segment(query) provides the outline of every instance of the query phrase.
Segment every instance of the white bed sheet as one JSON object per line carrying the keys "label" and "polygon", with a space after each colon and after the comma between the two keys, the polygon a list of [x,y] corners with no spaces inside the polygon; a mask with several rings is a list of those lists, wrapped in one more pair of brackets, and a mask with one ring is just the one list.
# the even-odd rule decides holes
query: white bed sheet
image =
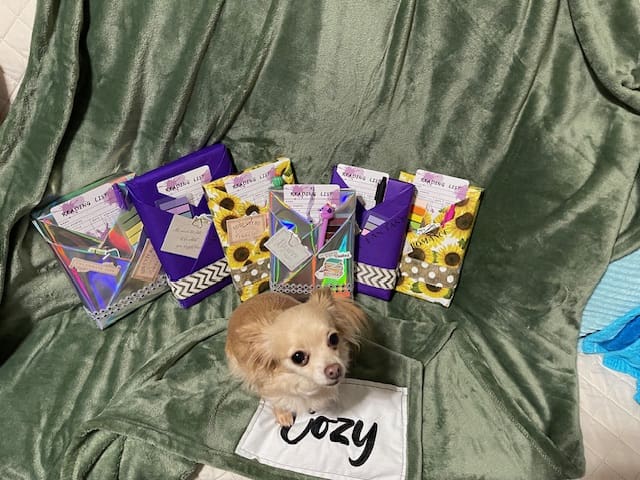
{"label": "white bed sheet", "polygon": [[5,117],[11,101],[15,98],[27,64],[32,28],[36,7],[36,0],[0,0],[0,123]]}
{"label": "white bed sheet", "polygon": [[[633,400],[635,384],[632,378],[602,367],[600,355],[578,354],[578,367],[580,386],[580,411],[587,463],[586,480],[640,480],[640,405]],[[11,102],[15,98],[27,64],[31,34],[37,0],[0,0],[0,123],[5,117]],[[244,480],[241,476],[205,465],[197,476],[197,480]]]}

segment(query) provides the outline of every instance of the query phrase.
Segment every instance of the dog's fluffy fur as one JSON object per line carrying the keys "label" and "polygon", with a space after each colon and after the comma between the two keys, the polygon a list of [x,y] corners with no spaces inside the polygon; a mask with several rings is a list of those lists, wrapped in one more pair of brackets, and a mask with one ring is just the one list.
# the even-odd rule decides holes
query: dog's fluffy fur
{"label": "dog's fluffy fur", "polygon": [[358,344],[358,339],[366,325],[366,314],[349,299],[334,296],[329,289],[319,289],[313,293],[307,302],[302,303],[284,294],[268,292],[256,296],[239,306],[230,317],[225,350],[231,372],[242,380],[248,388],[273,404],[276,421],[283,426],[292,426],[297,412],[321,410],[337,399],[338,383],[343,379],[349,364],[351,348]]}

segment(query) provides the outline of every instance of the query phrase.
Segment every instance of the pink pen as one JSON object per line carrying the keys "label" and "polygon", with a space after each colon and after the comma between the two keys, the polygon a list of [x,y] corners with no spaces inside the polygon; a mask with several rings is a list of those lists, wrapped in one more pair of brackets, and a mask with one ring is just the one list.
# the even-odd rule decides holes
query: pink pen
{"label": "pink pen", "polygon": [[455,214],[455,204],[452,204],[447,211],[441,223],[441,226],[443,226],[452,219],[454,218]]}
{"label": "pink pen", "polygon": [[322,222],[320,228],[317,247],[318,251],[321,249],[325,242],[326,234],[328,226],[329,221],[334,215],[335,210],[333,206],[329,204],[325,204],[320,210],[320,217]]}

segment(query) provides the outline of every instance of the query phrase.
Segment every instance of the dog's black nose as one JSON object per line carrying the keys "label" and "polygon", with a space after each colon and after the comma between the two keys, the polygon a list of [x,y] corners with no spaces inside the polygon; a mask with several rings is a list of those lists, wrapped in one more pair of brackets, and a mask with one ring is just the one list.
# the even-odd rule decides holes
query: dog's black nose
{"label": "dog's black nose", "polygon": [[335,363],[330,365],[329,365],[324,369],[325,374],[328,378],[333,380],[338,379],[341,375],[341,367],[339,364]]}

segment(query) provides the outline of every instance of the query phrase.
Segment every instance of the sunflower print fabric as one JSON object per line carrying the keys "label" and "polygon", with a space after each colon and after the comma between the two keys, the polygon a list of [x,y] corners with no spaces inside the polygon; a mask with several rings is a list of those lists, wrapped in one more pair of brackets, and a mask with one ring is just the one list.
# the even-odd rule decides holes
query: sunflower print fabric
{"label": "sunflower print fabric", "polygon": [[[443,209],[433,217],[427,212],[421,220],[421,226],[434,225],[427,233],[418,233],[416,228],[409,227],[402,258],[399,265],[400,275],[396,291],[410,295],[448,307],[451,303],[478,210],[482,188],[469,186],[466,198],[456,203],[454,215],[452,219],[442,224],[448,208]],[[402,171],[399,179],[409,183],[413,182],[414,175]]]}
{"label": "sunflower print fabric", "polygon": [[[274,162],[264,163],[245,170],[239,174],[220,178],[203,186],[208,199],[208,205],[217,234],[224,249],[234,285],[240,296],[241,302],[269,289],[269,261],[270,253],[264,244],[269,238],[268,213],[268,205],[260,200],[255,201],[263,192],[266,199],[272,178],[280,177],[283,183],[294,183],[291,161],[287,158],[281,157]],[[233,179],[233,185],[239,185],[243,182],[255,182],[250,190],[258,196],[242,198],[238,195],[230,194],[227,188]]]}

